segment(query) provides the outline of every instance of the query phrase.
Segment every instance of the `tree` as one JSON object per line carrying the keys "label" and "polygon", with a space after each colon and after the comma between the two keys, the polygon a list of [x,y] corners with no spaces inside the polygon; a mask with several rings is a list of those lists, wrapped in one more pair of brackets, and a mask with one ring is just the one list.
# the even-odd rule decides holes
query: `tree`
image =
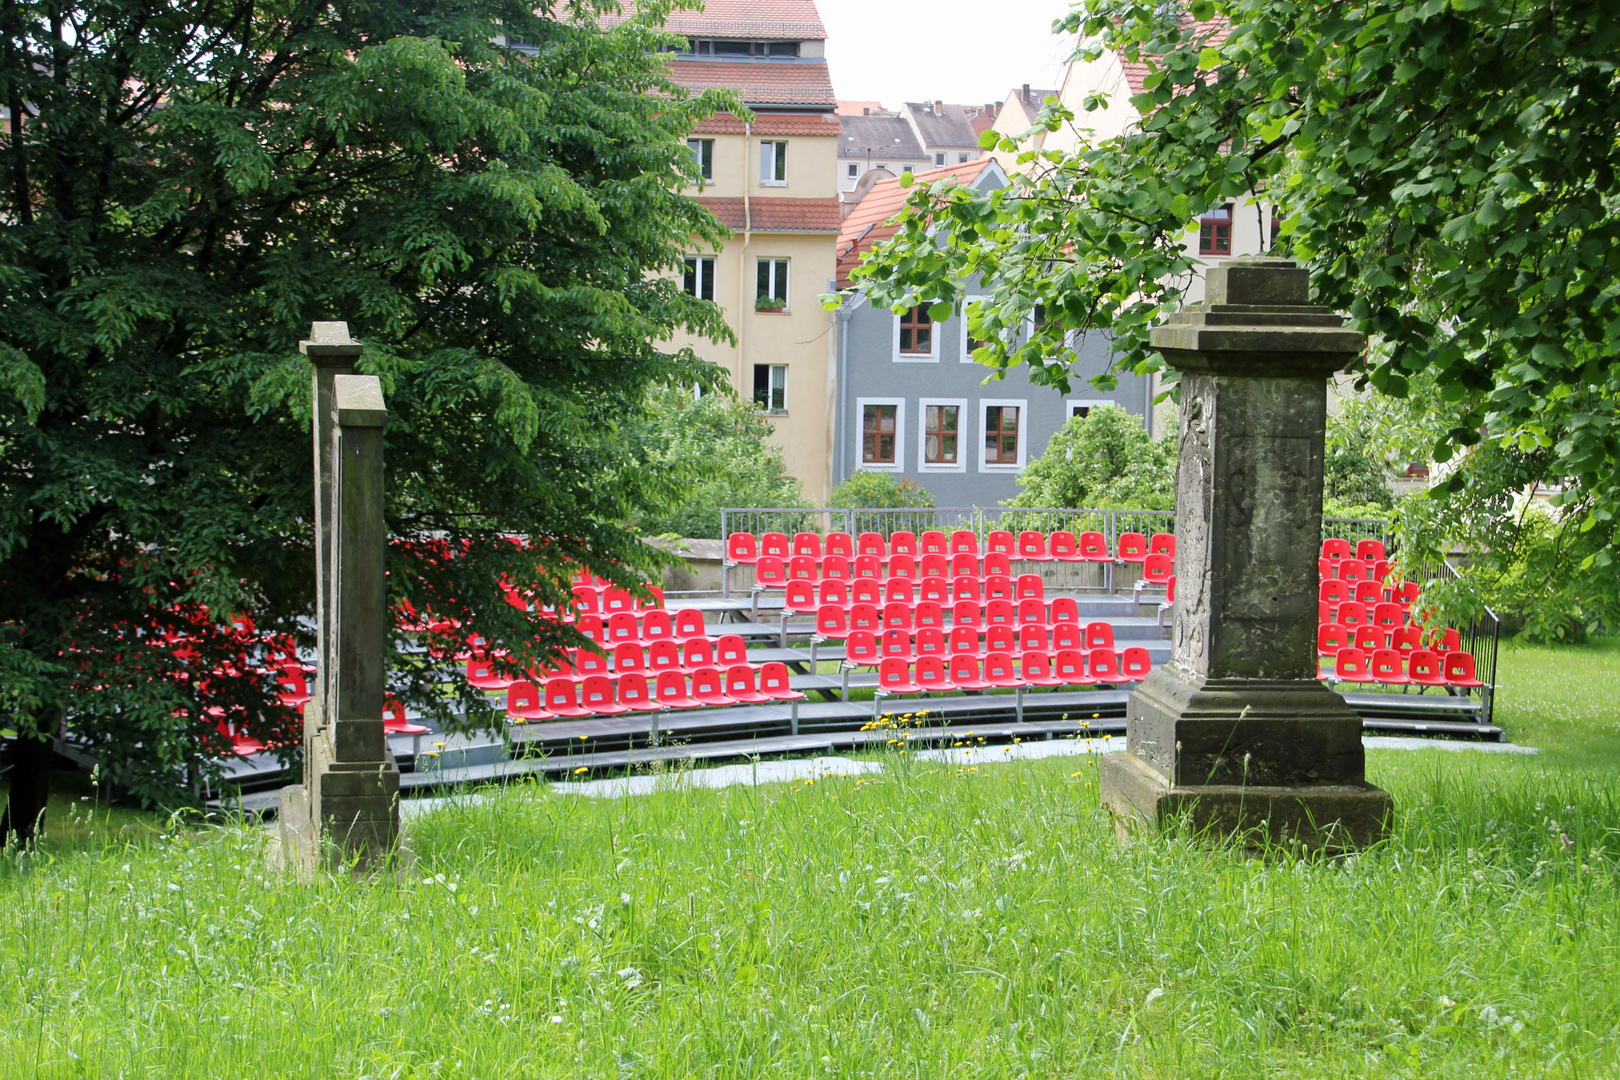
{"label": "tree", "polygon": [[863,469],[858,469],[829,492],[826,502],[826,507],[842,509],[929,508],[936,506],[931,493],[909,478],[897,477],[890,473]]}
{"label": "tree", "polygon": [[[944,180],[913,191],[896,235],[854,273],[875,304],[898,307],[928,301],[940,318],[964,298],[963,283],[975,274],[997,283],[989,300],[969,306],[969,332],[987,345],[975,355],[993,368],[1028,362],[1034,381],[1068,387],[1067,335],[1099,328],[1114,333],[1121,367],[1147,373],[1163,364],[1148,342],[1149,327],[1181,301],[1195,265],[1181,243],[1192,222],[1211,208],[1256,192],[1279,208],[1281,248],[1309,268],[1315,302],[1346,312],[1382,346],[1356,373],[1360,383],[1399,398],[1425,372],[1458,414],[1431,450],[1438,463],[1486,439],[1533,456],[1565,484],[1562,505],[1602,540],[1587,556],[1594,565],[1612,559],[1620,500],[1620,223],[1613,180],[1620,157],[1620,87],[1613,58],[1620,45],[1620,22],[1605,0],[1354,0],[1195,0],[1174,4],[1084,0],[1057,28],[1084,35],[1083,55],[1111,48],[1148,67],[1144,92],[1130,99],[1145,117],[1139,126],[1070,155],[999,141],[1031,168],[1002,191],[981,195]],[[1011,344],[1037,304],[1047,317],[1028,344]],[[1047,107],[1040,122],[1049,130],[1075,119],[1066,109]],[[1456,469],[1447,490],[1487,476]]]}
{"label": "tree", "polygon": [[767,441],[773,429],[757,407],[740,400],[722,375],[698,398],[690,386],[661,385],[651,389],[637,418],[628,426],[627,435],[636,452],[638,469],[645,462],[671,474],[680,485],[678,498],[640,517],[636,525],[644,535],[674,534],[683,537],[720,538],[720,514],[725,507],[808,507],[799,482],[787,473],[781,447]]}
{"label": "tree", "polygon": [[[277,0],[252,6],[208,0],[96,0],[76,7],[18,0],[0,14],[0,98],[11,118],[0,149],[0,443],[0,661],[9,723],[20,731],[6,828],[27,839],[43,809],[51,737],[65,726],[102,760],[102,776],[152,803],[189,799],[225,749],[215,716],[286,741],[293,723],[244,654],[290,637],[308,645],[312,594],[309,369],[294,347],[314,319],[346,318],[386,392],[390,601],[460,623],[429,645],[457,649],[473,633],[505,648],[499,663],[514,670],[583,640],[573,629],[503,602],[508,587],[538,603],[567,603],[570,563],[629,586],[664,559],[620,525],[677,494],[677,482],[661,468],[632,469],[620,428],[653,381],[698,381],[703,367],[689,351],[667,356],[654,346],[677,331],[726,337],[719,310],[680,292],[674,272],[691,237],[720,240],[722,227],[680,191],[696,177],[682,137],[729,95],[689,98],[666,77],[661,0],[610,32],[598,27],[601,0],[362,4]],[[420,656],[390,657],[396,692],[464,726],[488,722],[471,697],[446,699]],[[250,633],[223,620],[244,610],[258,623]]]}
{"label": "tree", "polygon": [[1150,438],[1140,419],[1118,405],[1093,406],[1088,415],[1071,417],[1049,442],[1041,456],[1029,463],[1018,479],[1021,491],[1005,504],[1014,507],[1041,508],[1174,510],[1177,439],[1175,422],[1169,423],[1159,439]]}

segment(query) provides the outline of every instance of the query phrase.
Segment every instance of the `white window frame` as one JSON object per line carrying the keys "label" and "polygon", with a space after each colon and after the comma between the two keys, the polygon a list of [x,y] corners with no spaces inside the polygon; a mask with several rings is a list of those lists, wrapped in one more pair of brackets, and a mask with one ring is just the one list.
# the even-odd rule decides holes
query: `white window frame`
{"label": "white window frame", "polygon": [[851,162],[847,164],[847,178],[858,178],[860,170],[859,163]]}
{"label": "white window frame", "polygon": [[902,314],[891,313],[893,322],[892,333],[892,358],[894,363],[938,363],[940,359],[941,323],[932,321],[933,328],[930,334],[930,351],[926,353],[902,353],[900,349],[900,338]]}
{"label": "white window frame", "polygon": [[[713,181],[713,171],[714,139],[710,138],[689,138],[687,142],[688,149],[693,155],[701,180],[706,181]],[[707,144],[708,168],[704,171],[704,144]]]}
{"label": "white window frame", "polygon": [[1064,421],[1065,423],[1074,417],[1076,409],[1080,407],[1094,408],[1117,403],[1111,399],[1066,399]]}
{"label": "white window frame", "polygon": [[[1019,473],[1026,467],[1029,447],[1028,425],[1030,416],[1027,399],[986,399],[980,398],[975,406],[978,421],[976,441],[979,473]],[[1017,407],[1020,412],[1018,459],[1016,463],[992,463],[988,461],[985,448],[985,436],[987,432],[986,415],[988,407]]]}
{"label": "white window frame", "polygon": [[970,159],[970,153],[965,151],[958,153],[958,163],[967,163]]}
{"label": "white window frame", "polygon": [[959,357],[962,363],[971,364],[975,362],[968,347],[969,343],[968,318],[968,306],[975,302],[987,302],[992,298],[982,295],[972,295],[964,298],[960,320]]}
{"label": "white window frame", "polygon": [[[755,283],[756,289],[755,300],[764,295],[779,297],[783,300],[782,313],[791,313],[791,287],[792,275],[790,258],[775,256],[760,256],[756,258]],[[758,293],[758,270],[760,263],[768,263],[772,266],[769,274],[772,290],[768,293]],[[781,269],[784,279],[780,293],[777,289],[777,269]]]}
{"label": "white window frame", "polygon": [[[710,255],[691,255],[685,257],[684,262],[694,263],[695,290],[686,294],[715,303],[718,292],[716,284],[717,264],[717,257]],[[704,280],[708,280],[710,296],[704,298],[703,287]],[[683,267],[682,290],[685,291],[685,271]]]}
{"label": "white window frame", "polygon": [[[855,457],[856,467],[863,470],[899,473],[904,471],[905,453],[904,443],[905,419],[905,398],[860,397],[856,399],[853,429],[857,443]],[[882,406],[895,406],[895,459],[893,463],[869,463],[864,460],[864,410],[867,405]]]}
{"label": "white window frame", "polygon": [[944,167],[946,154],[943,152],[936,152],[934,155],[934,167]]}
{"label": "white window frame", "polygon": [[[760,144],[760,186],[783,187],[787,186],[785,162],[787,145],[787,140],[763,140]],[[781,172],[781,178],[774,177],[777,172]]]}
{"label": "white window frame", "polygon": [[[767,381],[767,400],[762,406],[756,398],[753,403],[765,416],[788,416],[788,408],[786,398],[786,387],[788,372],[788,364],[754,364],[757,379],[757,370],[762,367],[768,368]],[[780,371],[780,387],[783,406],[779,409],[771,409],[770,400],[778,382],[776,376]]]}
{"label": "white window frame", "polygon": [[[943,398],[921,398],[918,411],[917,468],[918,472],[937,473],[965,473],[967,469],[967,443],[970,438],[971,420],[969,399]],[[956,464],[930,463],[926,460],[927,434],[927,411],[929,406],[954,406],[958,408],[958,458]]]}

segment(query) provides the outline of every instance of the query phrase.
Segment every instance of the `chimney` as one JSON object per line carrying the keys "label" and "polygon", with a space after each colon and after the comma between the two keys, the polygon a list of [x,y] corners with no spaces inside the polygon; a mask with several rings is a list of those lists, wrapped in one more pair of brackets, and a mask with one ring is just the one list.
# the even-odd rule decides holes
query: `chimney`
{"label": "chimney", "polygon": [[1031,100],[1031,85],[1027,83],[1022,85],[1022,99],[1027,105]]}
{"label": "chimney", "polygon": [[943,102],[940,100],[935,100],[933,104],[933,110],[935,116],[943,116]]}
{"label": "chimney", "polygon": [[871,116],[871,111],[870,107],[863,107],[863,116]]}

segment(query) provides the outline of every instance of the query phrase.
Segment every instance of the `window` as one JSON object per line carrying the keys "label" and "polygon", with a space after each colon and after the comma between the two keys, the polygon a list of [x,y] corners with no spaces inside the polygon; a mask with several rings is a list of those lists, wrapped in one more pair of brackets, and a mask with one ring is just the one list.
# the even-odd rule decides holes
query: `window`
{"label": "window", "polygon": [[[788,286],[789,260],[778,258],[759,258],[757,262],[756,308],[780,307],[786,309],[788,301]],[[766,303],[759,302],[766,299]],[[773,304],[768,301],[778,302]]]}
{"label": "window", "polygon": [[972,354],[974,349],[979,348],[983,341],[975,339],[970,335],[968,327],[969,313],[973,304],[985,301],[988,298],[981,296],[967,296],[964,301],[961,323],[962,343],[962,350],[961,361],[965,363],[974,362]]}
{"label": "window", "polygon": [[687,145],[693,156],[701,177],[705,180],[713,180],[713,159],[714,139],[688,139]]}
{"label": "window", "polygon": [[862,465],[896,466],[898,461],[898,415],[900,407],[898,403],[871,403],[862,405]]}
{"label": "window", "polygon": [[716,261],[715,257],[686,257],[683,288],[687,293],[703,300],[715,301],[715,283]]}
{"label": "window", "polygon": [[900,335],[899,350],[903,355],[932,354],[933,325],[927,310],[923,305],[918,305],[900,316]]}
{"label": "window", "polygon": [[715,41],[712,46],[714,55],[735,55],[748,56],[753,54],[754,43],[743,41]]}
{"label": "window", "polygon": [[911,174],[913,171],[913,164],[907,163],[902,166],[902,172],[906,174]]}
{"label": "window", "polygon": [[847,166],[847,175],[851,178],[857,178],[859,171],[859,167],[857,163],[849,163]]}
{"label": "window", "polygon": [[1028,415],[1027,401],[1008,399],[981,399],[978,406],[981,425],[980,454],[980,470],[986,472],[1016,472],[1025,466],[1027,443],[1023,430]]}
{"label": "window", "polygon": [[800,42],[778,42],[762,43],[765,47],[765,55],[776,57],[798,57],[800,53]]}
{"label": "window", "polygon": [[1231,254],[1231,243],[1232,205],[1227,205],[1209,212],[1200,218],[1199,254],[1224,256]]}
{"label": "window", "polygon": [[786,413],[785,392],[787,370],[787,365],[765,365],[755,364],[754,369],[754,402],[762,410],[768,413]]}
{"label": "window", "polygon": [[969,161],[970,156],[968,152],[960,152],[958,155],[958,163],[965,163]]}
{"label": "window", "polygon": [[937,401],[923,400],[921,404],[923,430],[922,435],[923,457],[922,466],[927,469],[960,471],[963,465],[961,451],[961,418],[966,410],[966,401]]}
{"label": "window", "polygon": [[1066,412],[1066,419],[1071,419],[1077,416],[1084,418],[1088,416],[1093,409],[1113,402],[1102,399],[1070,399],[1065,402]]}
{"label": "window", "polygon": [[945,163],[945,158],[946,156],[944,152],[937,152],[934,156],[934,162],[935,166],[943,166]]}
{"label": "window", "polygon": [[876,165],[876,169],[884,170],[888,170],[888,166],[886,164],[880,163]]}
{"label": "window", "polygon": [[766,141],[761,143],[760,158],[760,181],[763,186],[786,186],[785,168],[787,141]]}

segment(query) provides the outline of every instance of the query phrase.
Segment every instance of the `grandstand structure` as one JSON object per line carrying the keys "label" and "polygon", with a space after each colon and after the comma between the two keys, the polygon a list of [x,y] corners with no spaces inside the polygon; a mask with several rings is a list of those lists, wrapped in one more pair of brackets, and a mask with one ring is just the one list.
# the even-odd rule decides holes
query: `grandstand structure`
{"label": "grandstand structure", "polygon": [[[726,523],[809,525],[800,529],[732,529],[726,539],[728,588],[720,594],[632,593],[577,573],[572,611],[535,611],[536,618],[567,618],[596,643],[544,669],[505,675],[481,640],[438,658],[446,679],[466,679],[504,719],[505,738],[481,741],[444,737],[391,701],[386,724],[407,791],[525,775],[596,771],[671,761],[839,751],[874,745],[985,742],[1071,737],[1107,740],[1123,735],[1129,690],[1171,655],[1166,616],[1175,602],[1174,541],[1168,513],[1114,511],[811,511],[727,510]],[[1327,520],[1319,565],[1319,672],[1375,730],[1501,739],[1491,717],[1496,645],[1494,617],[1461,626],[1439,626],[1423,603],[1423,583],[1437,572],[1399,573],[1377,522]],[[280,777],[263,747],[243,742],[233,770],[249,807]],[[270,667],[288,705],[306,701],[310,662],[282,654]],[[448,629],[425,616],[399,632]]]}

